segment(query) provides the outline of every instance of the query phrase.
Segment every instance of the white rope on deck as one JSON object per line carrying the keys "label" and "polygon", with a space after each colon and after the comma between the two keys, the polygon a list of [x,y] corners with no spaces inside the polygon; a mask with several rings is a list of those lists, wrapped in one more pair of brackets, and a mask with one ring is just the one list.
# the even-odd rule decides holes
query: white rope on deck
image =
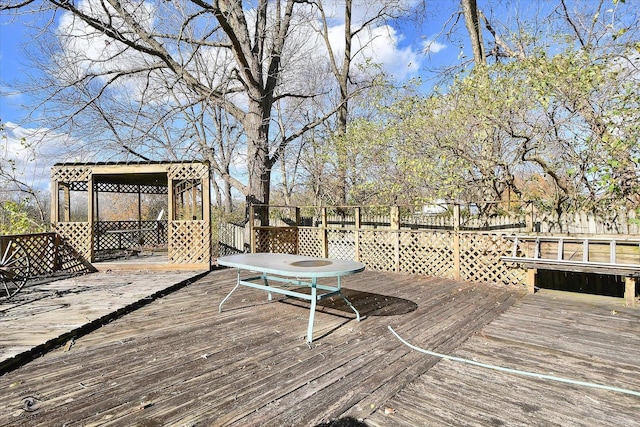
{"label": "white rope on deck", "polygon": [[525,376],[571,384],[628,394],[640,397],[640,392],[632,390],[593,383],[580,381],[542,374],[535,373],[519,370],[492,365],[452,356],[442,354],[422,349],[411,344],[404,340],[399,334],[395,332],[391,326],[387,328],[404,344],[410,348],[419,352],[444,359],[465,363],[481,367],[509,373],[517,375]]}

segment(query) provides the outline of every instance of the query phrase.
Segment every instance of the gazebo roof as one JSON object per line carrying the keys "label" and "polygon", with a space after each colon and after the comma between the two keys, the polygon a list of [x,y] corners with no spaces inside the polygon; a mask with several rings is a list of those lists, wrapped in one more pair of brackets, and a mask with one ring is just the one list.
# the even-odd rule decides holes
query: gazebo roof
{"label": "gazebo roof", "polygon": [[[71,162],[57,163],[53,166],[52,170],[64,171],[61,175],[66,175],[66,171],[70,171],[69,181],[74,182],[76,176],[85,176],[89,169],[94,178],[94,182],[98,185],[97,190],[103,192],[128,192],[159,193],[155,188],[166,188],[168,184],[167,172],[171,166],[176,165],[203,164],[208,162],[195,160],[179,161],[120,161],[98,162]],[[77,189],[85,188],[86,184],[76,184]],[[70,172],[84,169],[84,173]]]}
{"label": "gazebo roof", "polygon": [[200,163],[206,163],[206,161],[198,160],[165,160],[153,161],[116,161],[94,162],[63,162],[54,164],[54,167],[84,166],[120,166],[143,165],[164,165],[177,164]]}

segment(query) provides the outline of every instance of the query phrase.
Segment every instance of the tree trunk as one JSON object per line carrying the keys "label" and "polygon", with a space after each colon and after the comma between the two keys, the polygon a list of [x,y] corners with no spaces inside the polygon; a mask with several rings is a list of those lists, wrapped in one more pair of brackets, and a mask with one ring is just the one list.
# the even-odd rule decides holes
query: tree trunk
{"label": "tree trunk", "polygon": [[476,0],[461,0],[461,4],[467,30],[469,34],[475,64],[477,65],[486,64],[482,35],[478,10]]}

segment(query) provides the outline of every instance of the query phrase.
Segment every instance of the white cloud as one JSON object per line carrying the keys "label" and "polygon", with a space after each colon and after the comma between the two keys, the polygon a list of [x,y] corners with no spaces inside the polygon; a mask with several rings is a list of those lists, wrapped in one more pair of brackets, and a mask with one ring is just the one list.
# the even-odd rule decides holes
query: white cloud
{"label": "white cloud", "polygon": [[422,47],[423,45],[422,52],[425,54],[436,54],[445,49],[446,49],[447,46],[431,38],[423,42]]}
{"label": "white cloud", "polygon": [[[388,25],[383,25],[367,29],[359,33],[352,45],[353,61],[354,65],[362,65],[368,60],[381,65],[385,72],[394,78],[401,81],[416,74],[420,67],[422,59],[420,53],[410,46],[400,49],[398,45],[402,36],[396,29]],[[329,38],[334,50],[334,55],[339,59],[344,55],[344,25],[337,25],[329,28]]]}
{"label": "white cloud", "polygon": [[[0,155],[5,161],[3,165],[3,172],[11,174],[18,180],[38,190],[44,190],[48,188],[50,181],[50,169],[55,163],[67,161],[86,161],[92,159],[92,154],[85,151],[85,144],[64,134],[56,133],[46,129],[31,129],[22,127],[10,122],[6,122],[0,138]],[[9,164],[13,164],[12,171]]]}

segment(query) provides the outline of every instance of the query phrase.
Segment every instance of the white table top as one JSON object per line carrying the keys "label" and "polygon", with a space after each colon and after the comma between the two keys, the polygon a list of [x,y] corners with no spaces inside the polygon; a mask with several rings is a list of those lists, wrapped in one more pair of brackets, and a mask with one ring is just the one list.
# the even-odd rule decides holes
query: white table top
{"label": "white table top", "polygon": [[217,259],[218,265],[257,271],[279,275],[299,277],[332,277],[358,273],[365,269],[365,265],[359,262],[348,260],[341,260],[275,253],[254,253],[225,256]]}

